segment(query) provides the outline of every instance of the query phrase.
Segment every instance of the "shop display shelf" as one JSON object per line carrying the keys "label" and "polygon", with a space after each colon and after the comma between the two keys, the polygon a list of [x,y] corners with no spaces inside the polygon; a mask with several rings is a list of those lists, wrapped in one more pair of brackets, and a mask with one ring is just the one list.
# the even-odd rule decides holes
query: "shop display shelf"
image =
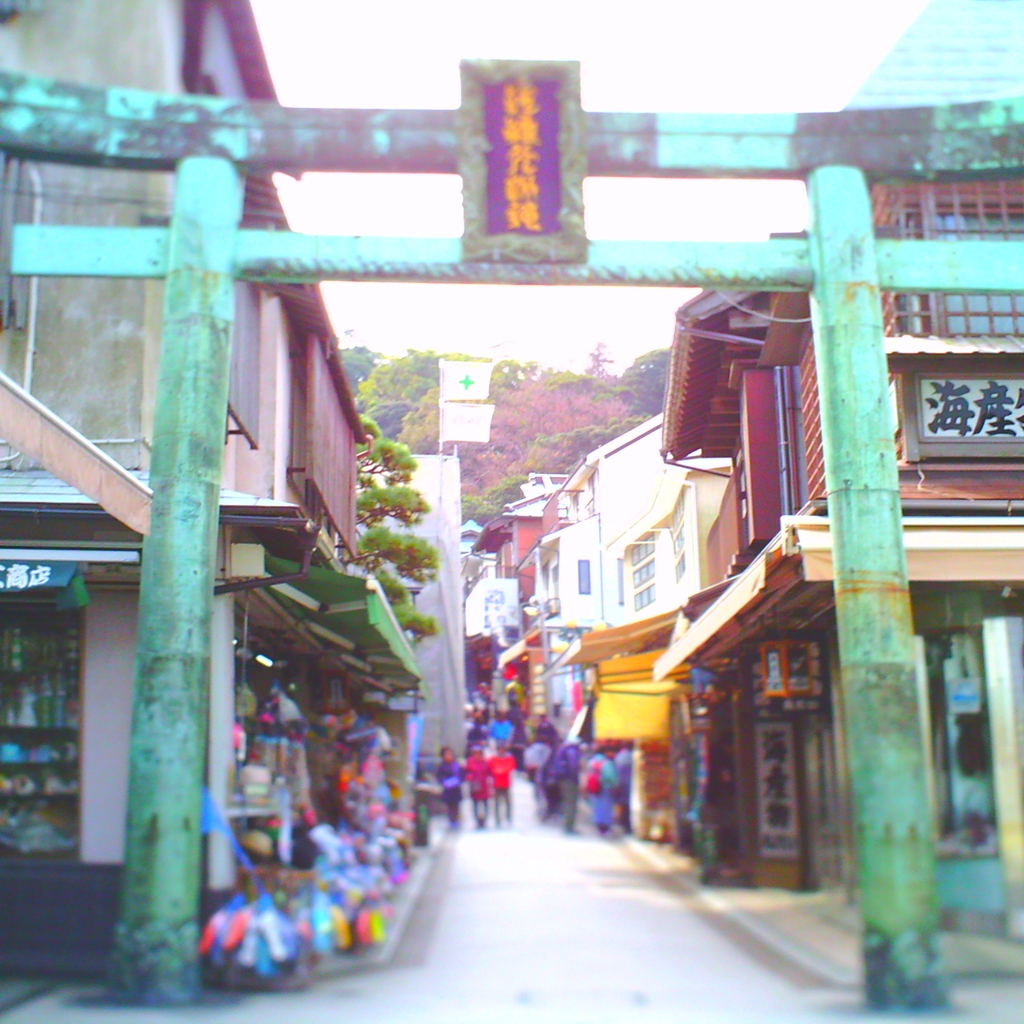
{"label": "shop display shelf", "polygon": [[54,734],[67,735],[77,734],[79,731],[79,726],[34,726],[0,725],[0,734],[7,733],[13,733],[18,735],[29,734],[33,735],[50,733]]}
{"label": "shop display shelf", "polygon": [[77,769],[79,763],[77,759],[56,759],[48,761],[31,761],[27,760],[17,761],[6,761],[0,758],[0,774],[16,769],[19,771],[25,768],[45,768],[61,770]]}
{"label": "shop display shelf", "polygon": [[44,793],[26,794],[0,794],[0,807],[4,802],[11,801],[27,802],[32,801],[67,800],[77,800],[79,796],[78,792],[73,793],[47,794]]}

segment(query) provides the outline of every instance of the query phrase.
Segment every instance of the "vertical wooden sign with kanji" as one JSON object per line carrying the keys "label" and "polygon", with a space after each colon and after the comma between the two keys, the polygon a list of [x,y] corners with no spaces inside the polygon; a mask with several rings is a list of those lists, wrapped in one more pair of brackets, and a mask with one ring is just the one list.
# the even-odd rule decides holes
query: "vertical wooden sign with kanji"
{"label": "vertical wooden sign with kanji", "polygon": [[465,221],[462,258],[467,261],[560,262],[586,262],[587,241],[584,227],[582,185],[586,172],[585,124],[580,99],[579,62],[463,61],[461,65],[462,98],[459,116],[459,166],[463,181]]}

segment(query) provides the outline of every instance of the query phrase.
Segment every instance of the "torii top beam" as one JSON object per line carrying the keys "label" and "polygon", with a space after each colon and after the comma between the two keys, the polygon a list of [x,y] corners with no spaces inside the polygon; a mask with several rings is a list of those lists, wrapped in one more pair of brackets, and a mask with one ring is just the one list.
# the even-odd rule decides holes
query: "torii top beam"
{"label": "torii top beam", "polygon": [[[0,73],[0,150],[25,158],[86,165],[169,171],[186,155],[214,155],[228,158],[246,170],[458,173],[457,110],[376,110],[284,108],[275,104],[72,85],[34,76]],[[1012,177],[1024,174],[1024,97],[943,107],[798,114],[722,114],[586,113],[588,173],[595,176],[800,178],[819,165],[838,164],[861,167],[869,177],[936,180],[992,176]]]}

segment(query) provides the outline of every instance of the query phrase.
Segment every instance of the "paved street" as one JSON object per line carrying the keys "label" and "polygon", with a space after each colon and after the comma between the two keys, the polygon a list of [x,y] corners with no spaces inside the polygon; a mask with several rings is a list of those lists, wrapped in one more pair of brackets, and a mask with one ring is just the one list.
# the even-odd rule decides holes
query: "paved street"
{"label": "paved street", "polygon": [[[685,1022],[695,1024],[852,1021],[880,1019],[859,1011],[856,991],[825,986],[694,901],[627,844],[601,840],[591,835],[572,837],[534,823],[529,790],[518,785],[518,821],[511,830],[469,830],[445,844],[391,966],[326,981],[303,993],[213,999],[206,1005],[178,1011],[143,1011],[107,1007],[95,992],[66,989],[19,1007],[4,1017],[5,1024],[175,1024],[179,1022],[321,1024],[346,1021],[430,1024],[492,1021],[570,1024],[596,1022]],[[939,1019],[1018,1024],[1024,985],[996,980],[960,987],[955,1011]],[[884,1020],[921,1020],[920,1015],[884,1015]]]}

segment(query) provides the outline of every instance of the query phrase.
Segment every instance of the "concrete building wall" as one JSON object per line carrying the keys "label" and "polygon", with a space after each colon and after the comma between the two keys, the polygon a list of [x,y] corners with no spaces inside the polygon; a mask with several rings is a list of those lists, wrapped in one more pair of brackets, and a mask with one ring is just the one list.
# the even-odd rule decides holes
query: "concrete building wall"
{"label": "concrete building wall", "polygon": [[137,608],[137,590],[113,591],[93,590],[86,608],[83,641],[81,756],[81,859],[84,863],[104,864],[121,863],[123,856]]}
{"label": "concrete building wall", "polygon": [[459,551],[461,519],[460,468],[456,457],[416,456],[418,467],[412,483],[426,498],[432,509],[414,532],[436,546],[440,554],[440,571],[436,581],[425,586],[416,599],[417,610],[437,618],[440,628],[438,635],[422,640],[416,647],[416,656],[424,677],[424,689],[428,695],[424,708],[424,728],[421,750],[425,756],[435,755],[440,745],[449,745],[461,752],[464,741],[465,672],[463,609]]}
{"label": "concrete building wall", "polygon": [[[23,384],[28,366],[32,393],[131,469],[147,466],[154,374],[158,358],[162,283],[134,281],[50,279],[39,281],[34,333],[24,321],[0,331],[0,368]],[[36,12],[24,14],[0,28],[0,68],[100,86],[124,86],[164,92],[179,92],[182,37],[180,0],[45,0]],[[169,175],[72,168],[46,164],[24,168],[16,181],[7,183],[19,192],[19,219],[48,223],[132,226],[168,215],[173,185]]]}

